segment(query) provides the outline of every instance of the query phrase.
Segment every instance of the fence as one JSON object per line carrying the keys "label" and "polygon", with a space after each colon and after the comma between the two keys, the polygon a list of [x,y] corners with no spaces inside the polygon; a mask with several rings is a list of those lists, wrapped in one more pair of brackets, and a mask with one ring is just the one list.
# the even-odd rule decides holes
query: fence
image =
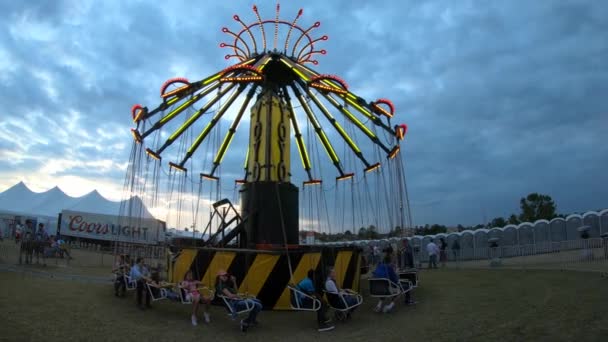
{"label": "fence", "polygon": [[[447,261],[453,266],[464,268],[503,267],[584,270],[608,272],[608,238],[591,238],[556,242],[549,242],[536,244],[463,249],[446,251]],[[422,249],[413,255],[417,267],[423,267],[428,260],[428,254]]]}
{"label": "fence", "polygon": [[[118,246],[118,249],[109,248],[105,248],[98,244],[73,242],[68,244],[69,257],[66,253],[63,258],[54,257],[44,259],[40,258],[40,263],[44,262],[48,265],[61,267],[68,266],[86,268],[110,268],[116,261],[116,254],[129,254],[134,259],[138,257],[144,257],[149,265],[166,264],[166,248],[162,246],[124,245]],[[19,261],[19,245],[13,239],[4,239],[0,244],[0,263],[11,264],[17,264]],[[33,263],[37,261],[34,254]]]}

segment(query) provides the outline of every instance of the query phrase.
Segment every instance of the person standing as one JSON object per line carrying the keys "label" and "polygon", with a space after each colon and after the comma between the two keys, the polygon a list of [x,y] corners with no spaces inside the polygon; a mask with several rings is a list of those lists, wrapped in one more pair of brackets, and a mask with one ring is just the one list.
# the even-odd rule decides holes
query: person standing
{"label": "person standing", "polygon": [[402,267],[403,269],[414,268],[413,254],[413,250],[407,239],[404,239],[401,251]]}
{"label": "person standing", "polygon": [[458,261],[460,257],[460,245],[458,239],[455,239],[452,245],[452,251],[454,258],[454,259]]}
{"label": "person standing", "polygon": [[136,259],[136,264],[131,268],[130,272],[130,276],[131,280],[136,282],[136,292],[137,304],[140,309],[144,310],[145,308],[142,303],[142,296],[145,292],[146,296],[146,307],[149,308],[150,306],[150,299],[151,299],[149,291],[147,291],[146,286],[146,282],[151,280],[149,276],[148,271],[144,264],[144,260],[141,256]]}
{"label": "person standing", "polygon": [[440,238],[440,261],[442,265],[442,268],[446,266],[447,258],[447,243],[444,238]]}
{"label": "person standing", "polygon": [[439,247],[431,240],[427,245],[426,247],[427,253],[429,257],[428,267],[429,269],[433,268],[437,269],[437,257],[439,253]]}
{"label": "person standing", "polygon": [[[115,275],[114,289],[116,297],[124,297],[126,292],[126,281],[125,277],[129,272],[129,266],[126,264],[124,255],[120,255],[119,260],[115,264],[113,271]],[[69,258],[69,253],[68,256]]]}
{"label": "person standing", "polygon": [[373,260],[373,265],[376,266],[380,261],[380,251],[377,245],[374,245],[372,250]]}

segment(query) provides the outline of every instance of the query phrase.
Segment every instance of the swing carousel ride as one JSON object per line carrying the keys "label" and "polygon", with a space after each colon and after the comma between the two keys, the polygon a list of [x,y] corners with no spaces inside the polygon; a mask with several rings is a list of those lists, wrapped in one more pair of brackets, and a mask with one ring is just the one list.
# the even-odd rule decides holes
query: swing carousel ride
{"label": "swing carousel ride", "polygon": [[[137,195],[151,208],[165,207],[167,225],[180,228],[186,225],[204,237],[196,248],[182,248],[173,256],[169,266],[169,278],[179,281],[188,269],[200,280],[212,287],[216,270],[225,269],[242,280],[240,290],[257,295],[267,308],[288,308],[287,284],[300,280],[311,267],[321,273],[329,264],[336,268],[341,286],[358,288],[360,257],[358,250],[352,247],[335,248],[300,245],[299,229],[331,233],[357,233],[359,228],[372,225],[384,231],[411,226],[401,146],[407,131],[407,125],[390,123],[396,112],[392,101],[383,98],[369,102],[352,92],[344,80],[336,76],[317,72],[310,67],[318,65],[317,57],[327,53],[316,46],[329,39],[327,35],[313,36],[322,23],[317,22],[307,27],[298,25],[304,11],[300,10],[292,21],[282,20],[278,3],[274,18],[263,20],[256,6],[252,8],[256,19],[248,25],[237,15],[232,16],[238,29],[221,28],[229,39],[218,46],[228,50],[224,60],[237,62],[197,82],[181,77],[167,80],[160,88],[160,104],[154,109],[138,104],[133,106],[131,112],[135,127],[131,130],[134,140],[125,188],[129,195]],[[301,167],[293,167],[291,156],[298,154]]]}

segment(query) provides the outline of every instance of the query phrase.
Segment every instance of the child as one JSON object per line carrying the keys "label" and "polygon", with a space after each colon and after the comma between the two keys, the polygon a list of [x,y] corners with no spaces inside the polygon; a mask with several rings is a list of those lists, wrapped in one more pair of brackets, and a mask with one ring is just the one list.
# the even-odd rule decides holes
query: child
{"label": "child", "polygon": [[199,304],[204,304],[204,318],[206,323],[210,322],[209,310],[209,306],[211,302],[211,298],[201,295],[197,287],[197,285],[203,284],[197,280],[193,280],[192,271],[188,271],[185,276],[185,280],[181,282],[180,287],[185,291],[186,295],[186,299],[192,301],[193,307],[192,316],[191,318],[193,327],[197,325],[197,313]]}

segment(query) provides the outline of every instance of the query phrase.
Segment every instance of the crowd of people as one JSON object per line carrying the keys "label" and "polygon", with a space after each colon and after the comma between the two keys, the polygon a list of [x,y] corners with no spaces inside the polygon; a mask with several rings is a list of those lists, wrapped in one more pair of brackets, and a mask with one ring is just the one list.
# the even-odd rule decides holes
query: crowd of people
{"label": "crowd of people", "polygon": [[[240,330],[245,332],[251,327],[258,326],[258,316],[263,308],[262,302],[257,298],[238,293],[237,278],[223,270],[217,272],[213,290],[204,287],[202,282],[196,279],[192,271],[188,270],[185,274],[183,280],[176,284],[163,283],[160,278],[160,265],[154,269],[146,265],[143,258],[137,258],[133,263],[128,255],[121,255],[112,271],[116,274],[114,290],[116,297],[124,297],[128,287],[136,289],[136,305],[143,310],[150,308],[151,291],[162,289],[164,298],[193,304],[190,319],[193,326],[197,326],[199,321],[198,309],[203,308],[203,318],[206,323],[211,323],[209,307],[214,302],[226,306],[234,319],[240,314],[247,314],[240,322]],[[294,285],[295,293],[291,293],[292,299],[298,301],[297,308],[315,312],[319,332],[329,331],[335,328],[327,314],[329,307],[336,311],[335,319],[349,319],[363,301],[361,295],[349,289],[340,288],[339,283],[336,279],[336,269],[330,268],[325,276],[312,269],[308,271],[306,276]],[[376,278],[385,278],[400,286],[399,295],[404,294],[404,305],[412,305],[416,304],[412,297],[412,284],[407,280],[401,280],[397,274],[398,263],[405,268],[414,266],[412,253],[406,252],[411,249],[405,240],[399,254],[391,248],[385,249],[383,258],[377,264],[372,274]],[[381,299],[375,307],[375,311],[387,313],[394,309],[396,296],[391,296],[389,304]]]}
{"label": "crowd of people", "polygon": [[34,222],[28,219],[25,223],[25,227],[17,227],[15,233],[15,242],[20,244],[20,263],[23,254],[25,254],[25,259],[26,263],[30,263],[34,254],[35,254],[38,263],[41,255],[43,258],[43,265],[46,265],[45,259],[51,257],[67,258],[72,259],[68,245],[65,242],[59,235],[49,235],[45,228],[43,223],[39,223],[37,229],[34,226]]}
{"label": "crowd of people", "polygon": [[248,327],[258,325],[257,315],[262,309],[262,303],[254,298],[244,298],[237,292],[236,279],[223,270],[219,271],[216,277],[215,293],[202,293],[206,289],[201,281],[194,279],[192,270],[188,270],[181,282],[174,284],[164,282],[161,278],[161,265],[153,268],[146,264],[144,258],[139,257],[133,262],[129,255],[121,255],[112,270],[115,275],[114,288],[114,296],[119,297],[125,297],[128,287],[134,287],[136,294],[136,304],[139,309],[144,310],[151,308],[151,296],[155,291],[156,295],[162,293],[163,297],[170,300],[192,303],[192,311],[190,319],[193,326],[197,326],[199,321],[198,309],[203,307],[203,318],[206,323],[211,323],[209,308],[213,300],[222,296],[227,298],[226,302],[234,318],[236,318],[236,313],[250,307],[248,317],[240,321],[241,331],[247,331]]}
{"label": "crowd of people", "polygon": [[[371,265],[377,265],[381,263],[383,259],[383,253],[389,255],[393,264],[399,268],[404,269],[415,267],[414,260],[414,256],[418,251],[414,249],[408,240],[404,239],[401,246],[395,249],[391,243],[383,251],[376,245],[370,246],[367,253]],[[428,257],[428,268],[433,269],[438,268],[438,262],[440,262],[443,268],[445,267],[448,259],[447,250],[448,252],[448,244],[444,238],[438,238],[440,239],[431,240],[425,247]],[[452,256],[456,259],[460,250],[460,246],[457,240],[453,242],[451,250],[454,255]]]}

